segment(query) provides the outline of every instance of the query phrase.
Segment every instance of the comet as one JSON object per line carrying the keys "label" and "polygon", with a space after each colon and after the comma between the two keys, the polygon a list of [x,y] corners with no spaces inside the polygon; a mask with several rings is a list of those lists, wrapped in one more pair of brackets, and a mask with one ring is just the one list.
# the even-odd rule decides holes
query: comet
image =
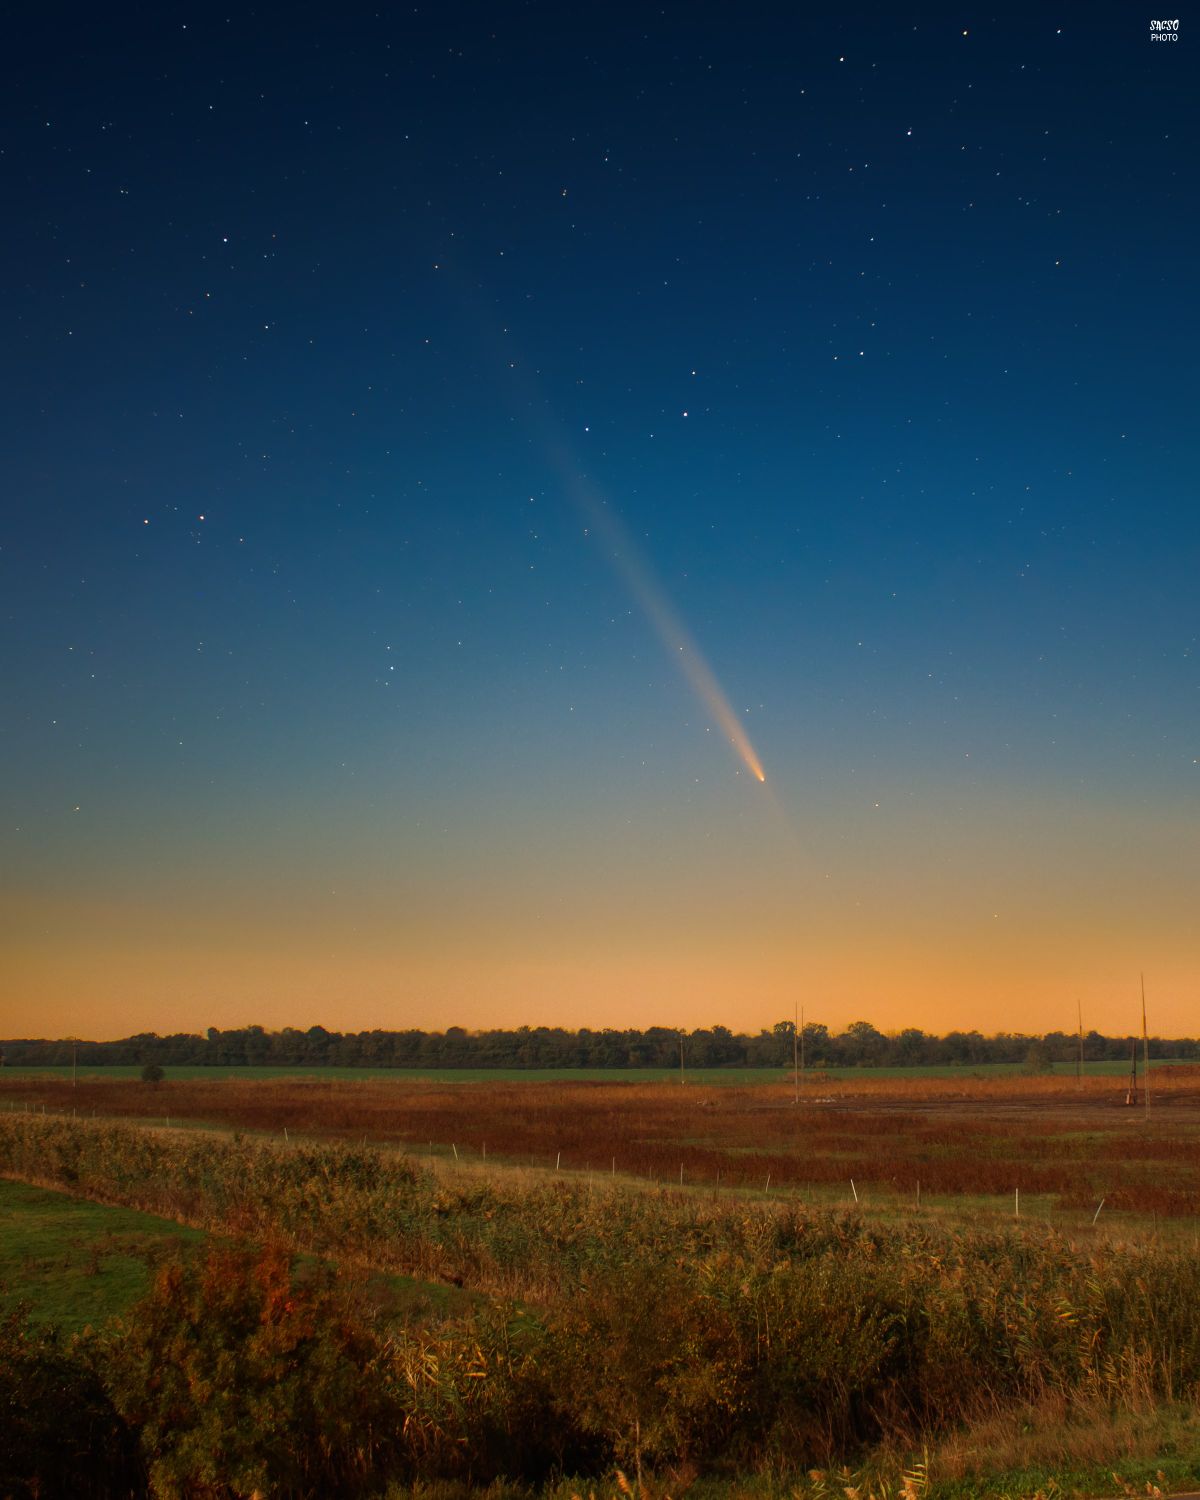
{"label": "comet", "polygon": [[610,562],[658,636],[666,652],[713,721],[750,774],[760,783],[767,782],[763,766],[718,680],[671,601],[666,590],[620,519],[576,470],[560,447],[555,454],[556,464],[564,478],[572,500],[606,548]]}
{"label": "comet", "polygon": [[514,356],[511,343],[505,343],[463,278],[459,278],[461,295],[475,309],[474,329],[491,329],[490,345],[504,371],[517,413],[543,448],[552,467],[557,470],[566,491],[589,528],[602,540],[613,568],[643,612],[679,672],[752,777],[760,784],[767,782],[763,766],[717,678],[672,603],[667,592],[613,508],[583,475],[563,427],[553,419],[535,381]]}

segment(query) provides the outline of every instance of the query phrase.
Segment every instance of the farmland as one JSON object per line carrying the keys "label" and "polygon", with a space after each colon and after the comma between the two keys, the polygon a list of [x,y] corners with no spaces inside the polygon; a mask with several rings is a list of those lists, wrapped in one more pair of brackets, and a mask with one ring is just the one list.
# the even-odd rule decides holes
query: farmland
{"label": "farmland", "polygon": [[491,1081],[457,1084],[410,1078],[182,1078],[149,1087],[138,1080],[17,1076],[0,1082],[0,1108],[204,1124],[239,1130],[371,1142],[401,1147],[417,1157],[500,1167],[507,1164],[721,1189],[790,1191],[835,1201],[858,1197],[906,1204],[995,1199],[998,1210],[1020,1193],[1030,1212],[1092,1214],[1103,1199],[1106,1213],[1187,1221],[1200,1213],[1200,1068],[1183,1065],[1154,1071],[1150,1111],[1125,1106],[1124,1081],[1110,1077],[930,1076],[904,1079],[856,1071],[852,1077],[821,1075],[807,1079],[797,1107],[791,1084],[701,1084]]}
{"label": "farmland", "polygon": [[[1181,1484],[1197,1473],[1200,1267],[1197,1248],[1200,1069],[1156,1072],[1149,1113],[1105,1077],[808,1078],[798,1106],[789,1084],[526,1082],[451,1083],[410,1078],[179,1078],[158,1085],[117,1078],[6,1077],[0,1090],[0,1175],[48,1188],[83,1215],[130,1211],[207,1234],[209,1250],[162,1266],[147,1298],[90,1358],[164,1495],[201,1453],[233,1494],[407,1493],[412,1484],[547,1487],[558,1473],[583,1475],[574,1492],[619,1493],[615,1472],[649,1496],[703,1485],[795,1495],[984,1495],[1119,1494],[1124,1482]],[[363,1289],[380,1275],[444,1289],[450,1300],[398,1316]],[[221,1424],[199,1398],[221,1370],[229,1388]],[[263,1481],[297,1463],[304,1471],[289,1490]],[[226,1453],[231,1422],[246,1450]],[[15,1205],[44,1214],[45,1195]]]}

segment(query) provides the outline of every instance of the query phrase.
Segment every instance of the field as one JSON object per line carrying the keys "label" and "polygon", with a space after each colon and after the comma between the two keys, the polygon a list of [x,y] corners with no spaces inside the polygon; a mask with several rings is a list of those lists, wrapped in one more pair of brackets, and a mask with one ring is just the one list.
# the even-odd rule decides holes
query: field
{"label": "field", "polygon": [[19,1301],[28,1303],[37,1319],[74,1332],[127,1312],[150,1288],[152,1268],[165,1257],[204,1240],[200,1232],[171,1220],[116,1206],[103,1205],[63,1193],[0,1180],[0,1313],[11,1310]]}
{"label": "field", "polygon": [[11,1077],[0,1082],[0,1108],[119,1117],[399,1145],[419,1157],[498,1167],[511,1164],[670,1183],[697,1189],[800,1192],[818,1200],[867,1202],[895,1207],[977,1206],[989,1198],[996,1212],[1011,1212],[1024,1200],[1026,1214],[1093,1215],[1103,1200],[1106,1217],[1188,1222],[1200,1215],[1200,1067],[1179,1066],[1154,1072],[1150,1109],[1126,1107],[1123,1078],[956,1074],[905,1079],[855,1071],[850,1077],[809,1076],[797,1107],[791,1083],[739,1084],[487,1081],[456,1084],[398,1076],[355,1078],[289,1076],[172,1079],[158,1086],[119,1078]]}
{"label": "field", "polygon": [[[367,1067],[172,1065],[164,1070],[171,1081],[229,1079],[247,1081],[276,1081],[282,1078],[305,1077],[346,1081],[425,1079],[440,1083],[539,1082],[568,1082],[679,1083],[679,1068],[379,1068]],[[1021,1076],[1026,1070],[1023,1063],[989,1063],[973,1065],[954,1064],[915,1066],[830,1067],[819,1071],[821,1077],[851,1080],[984,1079]],[[792,1083],[792,1068],[689,1067],[684,1070],[685,1083],[741,1086]],[[7,1078],[72,1078],[71,1065],[33,1066],[7,1064],[0,1068],[0,1081]],[[74,1072],[79,1079],[128,1080],[140,1078],[141,1065],[85,1066],[82,1062]],[[1082,1071],[1086,1077],[1128,1078],[1128,1061],[1085,1061]],[[1197,1066],[1178,1059],[1154,1059],[1151,1073],[1179,1066]],[[1074,1065],[1060,1065],[1059,1077],[1075,1077]]]}
{"label": "field", "polygon": [[[0,1176],[73,1192],[73,1198],[0,1183],[0,1211],[35,1250],[8,1250],[9,1262],[89,1272],[88,1241],[110,1246],[114,1213],[136,1212],[142,1225],[186,1224],[217,1247],[165,1271],[98,1366],[121,1415],[153,1450],[165,1495],[188,1462],[234,1463],[202,1402],[217,1367],[258,1417],[238,1420],[263,1448],[237,1460],[260,1477],[227,1494],[410,1493],[411,1485],[496,1486],[495,1496],[641,1493],[891,1497],[1102,1495],[1175,1489],[1200,1476],[1200,1255],[1200,1068],[1155,1071],[1150,1109],[1125,1107],[1123,1079],[1045,1076],[808,1077],[799,1105],[789,1083],[438,1081],[405,1076],[138,1079],[9,1075],[0,1082]],[[405,1309],[365,1292],[380,1277],[443,1291]],[[274,1491],[261,1478],[304,1452],[316,1478]],[[182,1361],[166,1427],[148,1372]],[[555,1490],[557,1472],[585,1476]]]}
{"label": "field", "polygon": [[[72,1333],[103,1326],[110,1320],[125,1315],[150,1291],[156,1269],[173,1258],[194,1253],[208,1242],[206,1233],[177,1219],[96,1201],[60,1190],[0,1178],[0,1316],[25,1306],[33,1320]],[[374,1275],[366,1288],[373,1308],[395,1322],[435,1322],[468,1308],[472,1297],[452,1284],[422,1281],[401,1275]],[[308,1262],[302,1257],[297,1266],[301,1271]]]}

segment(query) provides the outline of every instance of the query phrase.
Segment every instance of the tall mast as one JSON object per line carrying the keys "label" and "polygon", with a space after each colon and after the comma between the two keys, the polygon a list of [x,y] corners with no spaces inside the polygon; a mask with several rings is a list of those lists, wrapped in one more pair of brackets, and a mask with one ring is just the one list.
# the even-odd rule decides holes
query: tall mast
{"label": "tall mast", "polygon": [[1148,1048],[1148,1036],[1146,1016],[1144,973],[1141,973],[1141,982],[1142,1015],[1143,1027],[1143,1061],[1145,1108],[1147,1119],[1150,1111],[1150,1086]]}
{"label": "tall mast", "polygon": [[795,1015],[793,1033],[793,1062],[794,1084],[794,1103],[798,1105],[800,1098],[799,1042],[799,1003],[795,1001]]}

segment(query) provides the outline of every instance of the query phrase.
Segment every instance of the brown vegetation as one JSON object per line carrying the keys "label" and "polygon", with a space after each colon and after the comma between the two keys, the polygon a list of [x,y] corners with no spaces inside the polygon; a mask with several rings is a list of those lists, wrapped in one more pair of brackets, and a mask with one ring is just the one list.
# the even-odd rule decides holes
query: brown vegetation
{"label": "brown vegetation", "polygon": [[0,1106],[148,1119],[201,1120],[239,1129],[398,1144],[414,1153],[618,1174],[675,1183],[696,1186],[799,1188],[847,1190],[852,1177],[860,1190],[924,1196],[1050,1194],[1061,1208],[1093,1209],[1103,1197],[1107,1210],[1182,1217],[1200,1212],[1200,1068],[1178,1067],[1156,1073],[1151,1110],[1124,1107],[1124,1081],[1112,1078],[866,1078],[847,1081],[809,1077],[798,1108],[789,1087],[499,1081],[449,1085],[427,1080],[314,1078],[174,1080],[150,1089],[133,1080],[9,1079],[0,1084]]}
{"label": "brown vegetation", "polygon": [[[387,1483],[539,1481],[548,1473],[624,1473],[640,1475],[751,1475],[837,1465],[876,1446],[909,1455],[929,1444],[946,1474],[971,1471],[977,1456],[955,1436],[1006,1421],[1014,1450],[1052,1453],[1044,1434],[1036,1451],[1022,1438],[1039,1416],[1122,1424],[1144,1413],[1194,1412],[1200,1373],[1200,1264],[1188,1240],[1078,1243],[1041,1225],[951,1230],[935,1217],[875,1220],[784,1201],[625,1187],[547,1173],[432,1170],[395,1149],[156,1127],[0,1112],[0,1172],[167,1213],[268,1249],[262,1256],[216,1246],[207,1263],[166,1268],[152,1294],[96,1356],[107,1397],[138,1439],[157,1497],[379,1495]],[[290,1257],[303,1249],[351,1269],[356,1263],[454,1280],[482,1294],[457,1321],[422,1330],[382,1326],[349,1280],[350,1301],[320,1268],[297,1282]]]}

